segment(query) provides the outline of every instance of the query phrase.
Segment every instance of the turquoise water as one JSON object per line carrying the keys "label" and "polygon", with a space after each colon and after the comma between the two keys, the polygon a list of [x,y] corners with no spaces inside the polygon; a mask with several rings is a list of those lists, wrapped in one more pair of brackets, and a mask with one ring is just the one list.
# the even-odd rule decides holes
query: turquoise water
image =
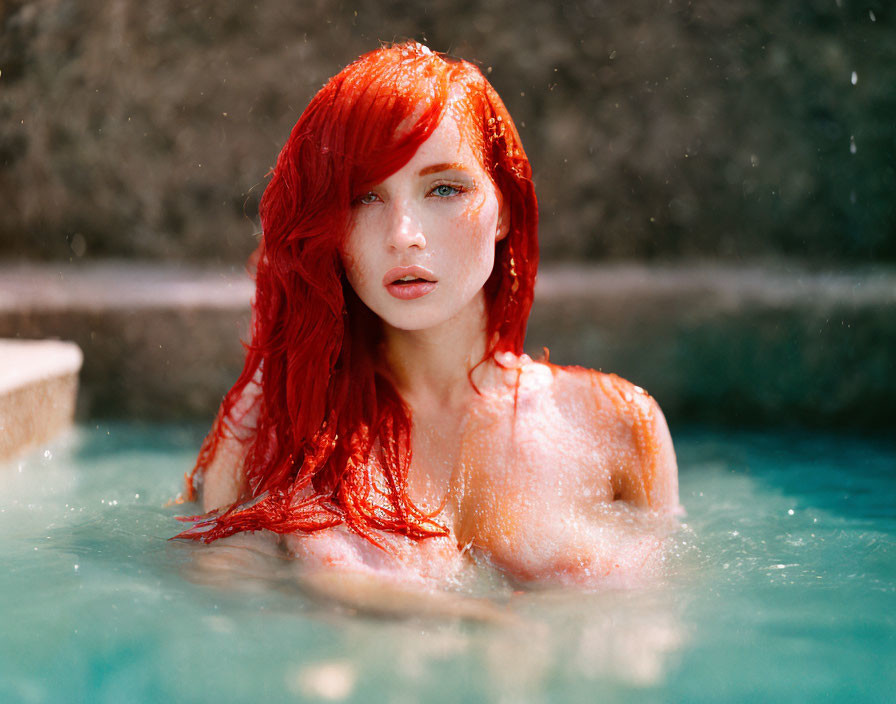
{"label": "turquoise water", "polygon": [[886,440],[804,434],[674,432],[681,470],[681,496],[689,514],[670,548],[670,572],[662,582],[629,592],[495,594],[495,604],[510,617],[501,625],[445,620],[373,618],[314,602],[297,589],[284,570],[265,570],[253,557],[165,539],[178,530],[177,509],[163,504],[180,490],[181,475],[193,460],[201,429],[115,424],[80,429],[56,444],[0,468],[0,616],[0,702],[223,702],[240,701],[461,702],[896,701],[896,502],[896,445]]}

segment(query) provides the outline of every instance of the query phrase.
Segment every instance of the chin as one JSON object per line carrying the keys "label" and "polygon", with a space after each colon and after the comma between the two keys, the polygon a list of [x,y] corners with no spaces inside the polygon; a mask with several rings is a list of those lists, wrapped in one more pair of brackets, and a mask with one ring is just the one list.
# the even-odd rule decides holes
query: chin
{"label": "chin", "polygon": [[[414,301],[378,300],[376,308],[368,306],[386,325],[396,329],[408,331],[418,331],[435,328],[459,317],[484,314],[484,294],[481,288],[470,294],[464,291],[454,292],[450,295],[431,295]],[[482,296],[481,309],[479,299]]]}
{"label": "chin", "polygon": [[393,328],[408,331],[417,331],[429,329],[437,326],[447,321],[449,317],[445,316],[443,312],[428,311],[428,312],[421,311],[418,313],[409,313],[405,315],[397,315],[379,316],[383,322]]}

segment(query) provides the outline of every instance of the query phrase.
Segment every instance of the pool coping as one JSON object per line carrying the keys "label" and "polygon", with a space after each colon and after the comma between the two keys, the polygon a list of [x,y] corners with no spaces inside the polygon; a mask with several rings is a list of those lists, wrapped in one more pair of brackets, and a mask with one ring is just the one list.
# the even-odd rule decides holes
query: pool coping
{"label": "pool coping", "polygon": [[[742,425],[795,424],[815,426],[886,426],[896,408],[896,375],[889,357],[896,346],[896,269],[881,267],[836,271],[815,271],[794,263],[732,265],[700,262],[670,264],[546,265],[540,270],[526,348],[535,357],[547,346],[552,361],[614,371],[648,389],[660,402],[670,420],[694,420]],[[203,267],[162,263],[103,261],[86,263],[7,263],[0,265],[0,337],[69,339],[85,351],[79,417],[113,416],[162,419],[209,416],[241,368],[253,284],[240,267]]]}
{"label": "pool coping", "polygon": [[74,416],[79,373],[83,359],[81,351],[74,343],[49,340],[20,340],[0,339],[0,463],[8,460],[31,448],[44,444],[71,425]]}

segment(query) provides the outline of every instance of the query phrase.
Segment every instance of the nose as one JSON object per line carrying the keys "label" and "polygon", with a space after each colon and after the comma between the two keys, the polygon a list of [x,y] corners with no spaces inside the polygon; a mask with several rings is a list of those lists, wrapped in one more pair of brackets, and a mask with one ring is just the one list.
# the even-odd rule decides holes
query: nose
{"label": "nose", "polygon": [[408,203],[394,202],[389,235],[389,246],[394,249],[401,250],[413,247],[423,250],[426,246],[426,240],[420,220]]}

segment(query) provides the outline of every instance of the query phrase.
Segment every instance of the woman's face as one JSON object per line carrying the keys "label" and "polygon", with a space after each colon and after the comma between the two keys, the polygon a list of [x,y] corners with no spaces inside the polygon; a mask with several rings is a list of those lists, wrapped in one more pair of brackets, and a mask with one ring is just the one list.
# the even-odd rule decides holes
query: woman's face
{"label": "woman's face", "polygon": [[361,300],[388,325],[405,330],[420,330],[434,327],[464,312],[481,292],[494,264],[495,242],[506,234],[506,217],[502,217],[502,198],[450,111],[406,165],[383,181],[365,188],[353,201],[352,223],[343,250],[343,261],[350,284]]}

